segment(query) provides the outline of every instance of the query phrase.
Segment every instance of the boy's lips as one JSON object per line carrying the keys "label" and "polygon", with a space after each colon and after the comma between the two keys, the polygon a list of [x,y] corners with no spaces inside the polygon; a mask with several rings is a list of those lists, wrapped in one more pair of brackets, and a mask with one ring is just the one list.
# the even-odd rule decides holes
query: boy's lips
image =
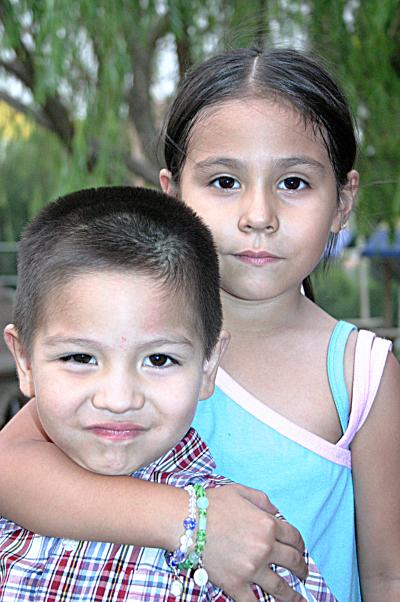
{"label": "boy's lips", "polygon": [[134,423],[129,423],[111,422],[109,423],[100,423],[91,425],[85,428],[95,434],[95,435],[109,439],[120,440],[132,439],[139,435],[143,432],[147,430],[145,427]]}
{"label": "boy's lips", "polygon": [[266,251],[244,250],[232,255],[240,261],[244,263],[256,266],[262,266],[269,263],[274,263],[282,259],[282,257],[276,255]]}

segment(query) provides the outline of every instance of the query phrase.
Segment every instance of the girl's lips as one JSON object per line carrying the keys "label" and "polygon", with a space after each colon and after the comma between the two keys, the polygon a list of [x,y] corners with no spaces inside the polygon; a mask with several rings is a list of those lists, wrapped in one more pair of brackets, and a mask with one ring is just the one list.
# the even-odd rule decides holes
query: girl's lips
{"label": "girl's lips", "polygon": [[274,263],[283,258],[273,254],[263,251],[258,252],[249,250],[246,250],[235,254],[234,255],[235,258],[244,263],[255,266],[262,266],[269,263]]}
{"label": "girl's lips", "polygon": [[120,423],[117,422],[113,423],[103,423],[91,425],[86,429],[101,437],[114,440],[126,440],[133,439],[146,430],[143,426],[131,423]]}

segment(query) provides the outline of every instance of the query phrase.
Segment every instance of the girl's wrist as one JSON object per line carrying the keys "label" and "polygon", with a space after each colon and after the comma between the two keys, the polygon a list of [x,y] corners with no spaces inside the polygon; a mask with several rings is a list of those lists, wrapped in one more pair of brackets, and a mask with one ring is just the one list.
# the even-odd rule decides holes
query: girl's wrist
{"label": "girl's wrist", "polygon": [[168,485],[164,486],[164,495],[163,499],[159,505],[159,510],[155,519],[155,531],[159,531],[156,537],[157,541],[155,546],[170,551],[174,550],[182,534],[182,518],[186,516],[188,507],[188,494],[184,489]]}
{"label": "girl's wrist", "polygon": [[203,485],[199,484],[190,484],[184,488],[188,494],[188,509],[186,518],[183,521],[183,527],[184,531],[179,540],[179,546],[172,552],[165,552],[165,558],[166,562],[172,571],[174,576],[171,586],[171,594],[176,597],[180,596],[183,590],[183,583],[181,575],[181,571],[190,571],[195,583],[200,586],[204,586],[208,581],[208,574],[203,565],[203,554],[206,543],[206,529],[207,523],[208,501],[206,491]]}

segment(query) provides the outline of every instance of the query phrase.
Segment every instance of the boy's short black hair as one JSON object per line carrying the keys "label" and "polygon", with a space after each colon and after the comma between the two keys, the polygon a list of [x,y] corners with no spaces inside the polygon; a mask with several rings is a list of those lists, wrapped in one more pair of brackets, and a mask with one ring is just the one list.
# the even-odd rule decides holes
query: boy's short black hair
{"label": "boy's short black hair", "polygon": [[218,260],[211,233],[198,216],[183,202],[150,189],[127,187],[103,187],[83,190],[64,196],[44,207],[24,231],[18,248],[18,280],[14,316],[14,322],[26,351],[30,351],[35,332],[42,321],[48,295],[77,275],[107,270],[126,272],[140,272],[155,278],[170,292],[183,293],[192,313],[204,346],[205,356],[209,356],[219,336],[222,322],[222,313],[219,292]]}

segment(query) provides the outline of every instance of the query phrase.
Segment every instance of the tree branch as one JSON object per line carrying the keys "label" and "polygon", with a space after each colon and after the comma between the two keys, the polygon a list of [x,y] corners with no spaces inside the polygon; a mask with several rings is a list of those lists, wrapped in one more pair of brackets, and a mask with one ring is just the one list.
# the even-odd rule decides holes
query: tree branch
{"label": "tree branch", "polygon": [[154,25],[149,31],[147,37],[149,47],[154,47],[158,40],[163,37],[169,32],[170,26],[170,17],[168,13],[162,16],[156,21]]}
{"label": "tree branch", "polygon": [[71,121],[67,110],[57,95],[50,96],[52,97],[47,97],[43,106],[43,110],[50,123],[51,123],[53,132],[55,132],[70,154],[72,151],[72,143],[74,135],[74,127]]}
{"label": "tree branch", "polygon": [[29,106],[2,90],[0,90],[0,99],[17,111],[21,113],[34,120],[38,124],[52,131],[53,131],[52,123],[42,111],[30,106]]}
{"label": "tree branch", "polygon": [[158,170],[154,166],[150,164],[145,162],[141,162],[127,154],[124,157],[124,161],[127,168],[133,173],[143,178],[146,182],[155,186],[159,188]]}
{"label": "tree branch", "polygon": [[396,73],[399,78],[400,76],[400,44],[399,40],[400,32],[400,7],[398,7],[391,21],[391,24],[388,32],[390,37],[394,43],[394,48],[392,54],[390,58],[391,64]]}
{"label": "tree branch", "polygon": [[2,68],[8,73],[20,80],[24,85],[32,90],[33,84],[33,79],[32,74],[28,72],[24,64],[20,60],[16,59],[11,61],[7,61],[0,59],[0,68]]}
{"label": "tree branch", "polygon": [[133,123],[141,141],[143,151],[149,163],[154,162],[154,144],[157,137],[157,131],[154,120],[152,110],[152,100],[150,95],[152,58],[154,51],[154,46],[144,48],[137,43],[132,35],[129,43],[132,65],[132,70],[134,78],[133,84],[127,95],[129,110],[129,116]]}
{"label": "tree branch", "polygon": [[31,89],[33,89],[34,83],[34,65],[31,54],[22,40],[21,29],[21,24],[15,16],[13,7],[11,2],[5,2],[4,0],[0,0],[0,20],[3,24],[4,27],[7,31],[7,20],[13,21],[13,22],[18,31],[17,39],[13,49],[16,56],[16,60],[8,62],[8,66],[5,62],[2,66],[6,69],[9,68],[25,85]]}
{"label": "tree branch", "polygon": [[30,106],[18,99],[3,90],[0,90],[0,99],[19,112],[34,120],[38,124],[56,134],[70,153],[72,150],[72,142],[74,130],[69,118],[68,112],[56,96],[47,98],[42,108],[37,108]]}

